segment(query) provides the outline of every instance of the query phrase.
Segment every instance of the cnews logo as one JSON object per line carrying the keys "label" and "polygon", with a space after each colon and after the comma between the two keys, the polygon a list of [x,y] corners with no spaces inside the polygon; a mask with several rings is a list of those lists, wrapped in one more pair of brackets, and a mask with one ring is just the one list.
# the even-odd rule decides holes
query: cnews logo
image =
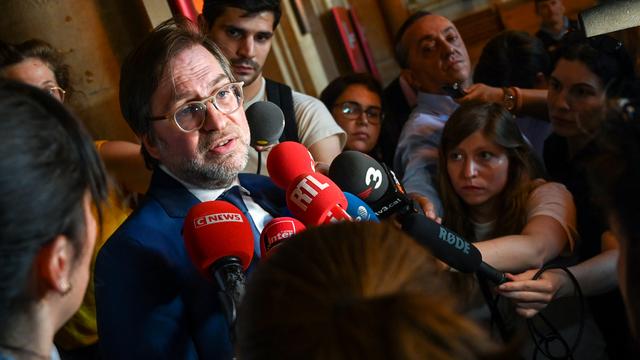
{"label": "cnews logo", "polygon": [[194,227],[199,228],[208,225],[217,223],[236,222],[243,222],[241,215],[237,213],[218,213],[212,214],[202,216],[194,219]]}

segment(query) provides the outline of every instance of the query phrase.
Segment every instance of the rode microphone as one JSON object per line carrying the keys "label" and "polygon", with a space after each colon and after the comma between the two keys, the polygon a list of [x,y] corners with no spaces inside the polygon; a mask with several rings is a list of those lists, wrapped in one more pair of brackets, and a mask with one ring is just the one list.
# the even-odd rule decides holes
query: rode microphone
{"label": "rode microphone", "polygon": [[352,219],[345,210],[348,204],[345,196],[338,186],[325,176],[319,173],[309,173],[299,175],[289,186],[286,192],[286,198],[287,206],[294,216],[303,222],[306,226],[314,226],[341,221],[351,221]]}
{"label": "rode microphone", "polygon": [[366,203],[356,196],[350,193],[344,191],[344,194],[347,200],[348,204],[346,211],[353,219],[355,221],[366,221],[379,222],[378,218],[374,212]]}
{"label": "rode microphone", "polygon": [[410,213],[423,212],[408,196],[393,172],[384,165],[364,153],[353,151],[345,151],[336,157],[330,166],[329,175],[343,190],[354,194],[367,203],[374,211],[378,217],[385,218],[395,214],[401,215]]}
{"label": "rode microphone", "polygon": [[413,237],[416,241],[430,250],[434,256],[453,268],[464,273],[475,273],[498,285],[508,281],[504,273],[499,271],[483,261],[480,251],[472,244],[468,242],[452,231],[421,214],[414,213],[405,215],[401,220],[403,230]]}
{"label": "rode microphone", "polygon": [[264,228],[261,234],[260,239],[262,259],[265,259],[273,253],[274,253],[276,248],[282,244],[282,242],[292,236],[305,230],[307,228],[301,222],[294,218],[288,217],[279,217],[271,220]]}
{"label": "rode microphone", "polygon": [[226,318],[230,326],[234,326],[237,313],[237,308],[244,293],[246,276],[243,271],[247,269],[251,262],[254,251],[254,241],[250,223],[241,211],[236,207],[228,202],[216,200],[199,203],[190,209],[185,219],[183,227],[183,235],[186,249],[189,256],[197,269],[207,277],[213,279],[218,289],[218,295],[223,307]]}
{"label": "rode microphone", "polygon": [[308,149],[301,144],[296,142],[287,141],[278,144],[272,148],[267,158],[267,169],[272,180],[277,186],[284,190],[288,188],[291,182],[302,173],[315,173],[315,162]]}
{"label": "rode microphone", "polygon": [[284,114],[280,108],[273,103],[266,101],[258,101],[248,107],[245,112],[250,131],[251,138],[250,145],[255,148],[257,146],[267,146],[276,144],[283,132],[285,124]]}

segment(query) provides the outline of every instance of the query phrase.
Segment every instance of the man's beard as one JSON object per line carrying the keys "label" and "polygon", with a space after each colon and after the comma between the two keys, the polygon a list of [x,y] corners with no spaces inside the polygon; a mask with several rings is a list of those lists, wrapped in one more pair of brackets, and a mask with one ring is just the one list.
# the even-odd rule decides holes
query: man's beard
{"label": "man's beard", "polygon": [[[179,159],[173,158],[173,161],[163,163],[175,176],[186,182],[204,189],[215,189],[224,188],[230,185],[236,178],[239,172],[246,167],[248,159],[248,146],[246,141],[240,137],[235,140],[239,142],[238,146],[244,146],[244,148],[222,156],[217,156],[215,160],[207,158],[208,151],[213,143],[221,138],[219,135],[203,138],[199,141],[197,151],[199,155],[197,158],[185,159]],[[167,151],[167,147],[165,142],[158,139],[158,144]],[[238,154],[239,150],[243,153]]]}
{"label": "man's beard", "polygon": [[250,59],[246,58],[239,58],[235,59],[230,60],[233,70],[233,65],[238,65],[247,66],[251,67],[254,71],[250,77],[240,76],[234,73],[234,76],[239,80],[244,81],[244,86],[250,85],[260,77],[262,68],[258,63]]}

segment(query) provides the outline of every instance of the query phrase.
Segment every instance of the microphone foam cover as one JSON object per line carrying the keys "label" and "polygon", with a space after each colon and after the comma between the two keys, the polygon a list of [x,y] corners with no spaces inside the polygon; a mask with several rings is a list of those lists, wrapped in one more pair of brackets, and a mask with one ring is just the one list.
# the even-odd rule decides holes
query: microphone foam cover
{"label": "microphone foam cover", "polygon": [[239,258],[242,267],[246,270],[251,262],[254,251],[254,241],[250,223],[243,213],[235,206],[225,201],[216,200],[199,203],[190,209],[185,219],[183,227],[183,236],[187,252],[195,266],[208,278],[208,268],[219,259],[230,256]]}
{"label": "microphone foam cover", "polygon": [[267,168],[272,181],[279,187],[286,190],[292,181],[301,174],[311,173],[315,173],[315,161],[307,149],[301,144],[296,142],[286,141],[278,144],[271,149],[267,158]]}
{"label": "microphone foam cover", "polygon": [[434,256],[457,270],[464,273],[472,273],[477,271],[482,261],[482,257],[478,249],[470,243],[463,239],[458,235],[442,226],[434,221],[420,214],[410,214],[402,217],[402,228],[410,235],[422,245],[429,249]]}
{"label": "microphone foam cover", "polygon": [[357,196],[368,203],[372,203],[380,199],[386,192],[389,186],[389,181],[384,169],[380,163],[371,157],[363,153],[356,151],[344,151],[336,157],[330,165],[329,176],[340,188]]}
{"label": "microphone foam cover", "polygon": [[258,101],[248,107],[245,112],[250,131],[251,139],[251,147],[260,146],[264,146],[276,144],[283,132],[285,124],[284,114],[280,108],[272,102],[264,101]]}
{"label": "microphone foam cover", "polygon": [[345,195],[335,183],[325,176],[319,173],[309,173],[300,175],[291,183],[286,192],[286,200],[288,208],[294,216],[308,226],[316,226],[324,223],[331,214],[331,210],[336,206],[346,209],[348,204]]}
{"label": "microphone foam cover", "polygon": [[285,240],[292,236],[305,230],[306,228],[299,220],[289,217],[279,217],[271,220],[264,228],[261,234],[261,253],[263,259],[269,256],[273,253],[274,249],[280,245]]}
{"label": "microphone foam cover", "polygon": [[346,210],[348,214],[352,217],[354,221],[366,221],[379,222],[379,220],[375,213],[366,203],[356,196],[348,192],[343,192],[348,202],[348,206]]}

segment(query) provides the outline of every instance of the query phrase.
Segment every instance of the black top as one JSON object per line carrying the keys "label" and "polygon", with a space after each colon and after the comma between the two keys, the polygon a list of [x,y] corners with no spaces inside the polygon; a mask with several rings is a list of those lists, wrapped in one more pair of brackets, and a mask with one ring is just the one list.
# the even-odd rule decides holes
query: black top
{"label": "black top", "polygon": [[384,163],[392,167],[398,141],[401,131],[409,116],[412,110],[405,97],[399,82],[399,78],[397,78],[387,86],[383,92],[383,105],[385,117],[381,127],[381,133],[378,142],[378,146]]}
{"label": "black top", "polygon": [[[573,196],[577,213],[577,230],[580,235],[580,240],[577,244],[576,250],[580,263],[600,253],[602,249],[601,244],[601,234],[608,229],[607,216],[600,205],[596,202],[591,190],[588,177],[589,163],[599,152],[596,143],[592,141],[570,159],[567,139],[552,133],[544,143],[544,160],[550,180],[564,184]],[[587,299],[595,320],[600,328],[607,345],[607,351],[611,359],[628,359],[635,358],[632,354],[632,339],[626,318],[625,308],[618,288],[605,294],[590,297]]]}

